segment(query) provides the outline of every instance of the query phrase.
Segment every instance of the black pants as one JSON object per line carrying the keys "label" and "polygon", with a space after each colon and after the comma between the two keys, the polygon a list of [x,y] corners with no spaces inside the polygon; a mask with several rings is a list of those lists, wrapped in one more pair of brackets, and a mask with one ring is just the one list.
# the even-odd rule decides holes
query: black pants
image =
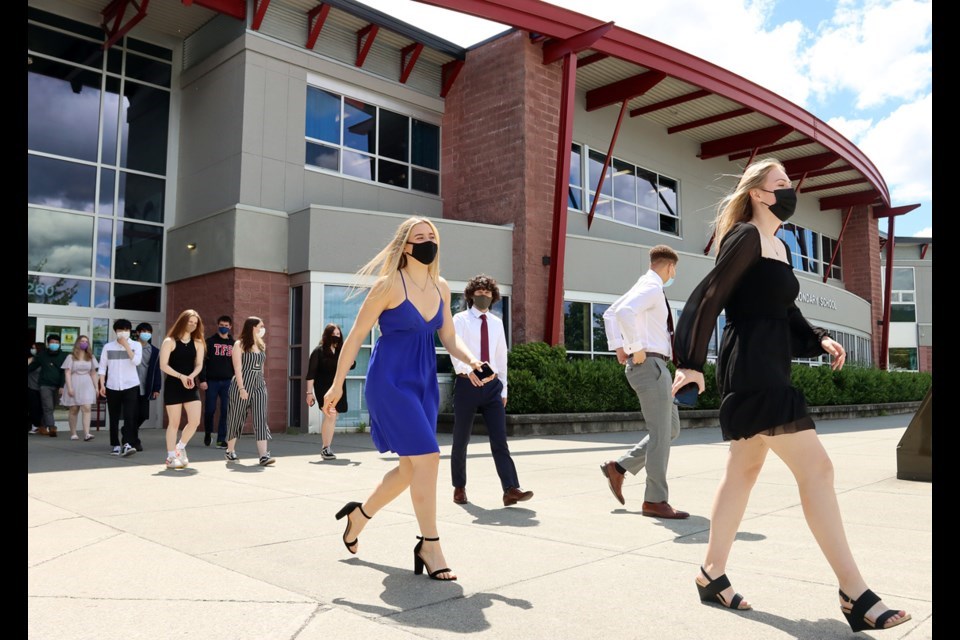
{"label": "black pants", "polygon": [[474,387],[469,379],[457,376],[454,388],[454,411],[453,444],[451,454],[451,474],[454,487],[466,487],[466,453],[475,414],[479,411],[484,419],[496,468],[503,490],[520,487],[515,466],[510,454],[507,443],[505,421],[505,409],[501,395],[504,386],[498,378],[480,387]]}
{"label": "black pants", "polygon": [[[128,444],[135,447],[140,445],[139,432],[139,385],[122,390],[106,389],[110,436],[110,444],[115,447],[124,444]],[[118,427],[122,415],[124,423],[122,430]],[[118,436],[122,435],[122,439]]]}

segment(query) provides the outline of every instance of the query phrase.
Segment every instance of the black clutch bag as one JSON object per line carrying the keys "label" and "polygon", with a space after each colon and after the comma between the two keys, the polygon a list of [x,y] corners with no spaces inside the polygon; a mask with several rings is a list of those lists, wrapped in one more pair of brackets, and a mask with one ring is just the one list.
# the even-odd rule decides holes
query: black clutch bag
{"label": "black clutch bag", "polygon": [[686,408],[691,408],[695,407],[698,399],[699,391],[698,385],[694,382],[692,382],[685,385],[678,390],[674,397],[674,404]]}

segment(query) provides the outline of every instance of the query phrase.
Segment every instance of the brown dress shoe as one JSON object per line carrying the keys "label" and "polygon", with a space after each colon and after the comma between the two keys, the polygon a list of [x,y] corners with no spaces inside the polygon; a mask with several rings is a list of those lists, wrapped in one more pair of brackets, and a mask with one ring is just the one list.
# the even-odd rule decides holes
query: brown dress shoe
{"label": "brown dress shoe", "polygon": [[529,500],[533,497],[533,491],[524,491],[517,487],[507,490],[503,495],[503,502],[504,506],[510,506],[515,504],[518,502]]}
{"label": "brown dress shoe", "polygon": [[454,503],[459,504],[467,504],[468,502],[465,490],[465,487],[455,487],[454,491],[453,498]]}
{"label": "brown dress shoe", "polygon": [[666,502],[650,502],[644,501],[642,505],[642,514],[643,516],[667,519],[684,519],[689,517],[689,513],[675,509]]}
{"label": "brown dress shoe", "polygon": [[599,466],[603,474],[608,480],[609,487],[614,496],[622,505],[626,503],[622,493],[622,486],[624,479],[624,475],[618,471],[615,461],[607,461]]}
{"label": "brown dress shoe", "polygon": [[49,427],[48,430],[48,435],[51,437],[57,437],[57,427]]}

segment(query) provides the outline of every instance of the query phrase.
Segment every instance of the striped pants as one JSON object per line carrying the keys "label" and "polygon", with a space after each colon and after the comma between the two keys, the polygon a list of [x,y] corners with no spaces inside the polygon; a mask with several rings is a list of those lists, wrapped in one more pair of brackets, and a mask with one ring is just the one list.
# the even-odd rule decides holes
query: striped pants
{"label": "striped pants", "polygon": [[248,415],[252,411],[255,437],[258,440],[272,440],[266,418],[267,412],[267,390],[265,384],[252,388],[245,382],[245,387],[248,392],[248,400],[241,400],[236,380],[234,378],[230,383],[229,402],[227,417],[227,439],[232,440],[239,437]]}

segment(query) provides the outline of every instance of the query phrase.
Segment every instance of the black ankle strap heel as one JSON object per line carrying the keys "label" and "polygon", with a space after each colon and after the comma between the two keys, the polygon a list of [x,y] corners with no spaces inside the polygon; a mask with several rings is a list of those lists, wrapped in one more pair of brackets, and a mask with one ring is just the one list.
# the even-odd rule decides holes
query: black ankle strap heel
{"label": "black ankle strap heel", "polygon": [[357,502],[349,502],[344,507],[339,510],[335,516],[337,520],[347,517],[347,522],[342,539],[348,551],[352,554],[356,554],[355,548],[358,542],[358,538],[355,538],[352,542],[348,542],[348,538],[350,533],[351,525],[348,517],[354,510],[359,509],[360,513],[367,519],[371,519],[371,516],[367,515],[363,509],[361,503]]}
{"label": "black ankle strap heel", "polygon": [[426,567],[428,575],[431,579],[447,581],[448,580],[456,580],[456,577],[450,578],[439,578],[438,575],[445,573],[450,573],[451,569],[447,568],[443,568],[432,571],[430,569],[420,555],[424,540],[432,542],[439,541],[439,537],[429,537],[417,536],[418,542],[414,549],[414,571],[415,575],[421,575]]}

